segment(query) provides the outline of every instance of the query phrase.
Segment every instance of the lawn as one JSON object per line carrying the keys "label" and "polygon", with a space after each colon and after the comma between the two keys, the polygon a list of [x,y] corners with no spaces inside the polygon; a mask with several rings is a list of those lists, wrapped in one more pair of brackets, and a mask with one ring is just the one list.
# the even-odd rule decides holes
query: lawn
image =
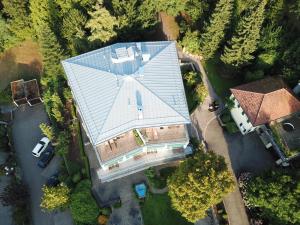
{"label": "lawn", "polygon": [[12,48],[6,51],[0,55],[0,91],[4,89],[8,86],[11,81],[23,78],[26,80],[39,77],[41,73],[42,69],[42,58],[37,44],[31,41],[26,41],[17,46]]}
{"label": "lawn", "polygon": [[[223,99],[231,94],[229,89],[242,83],[243,79],[235,77],[236,78],[227,78],[225,77],[230,77],[230,71],[225,69],[221,62],[220,61],[217,57],[214,58],[207,61],[203,64],[207,73],[208,78],[210,82],[218,96],[219,96]],[[223,74],[223,76],[220,75]]]}
{"label": "lawn", "polygon": [[189,222],[184,219],[180,214],[180,213],[171,208],[171,204],[169,196],[168,196],[166,192],[165,194],[149,194],[146,199],[142,207],[142,211],[144,223],[146,225],[191,225],[193,224]]}

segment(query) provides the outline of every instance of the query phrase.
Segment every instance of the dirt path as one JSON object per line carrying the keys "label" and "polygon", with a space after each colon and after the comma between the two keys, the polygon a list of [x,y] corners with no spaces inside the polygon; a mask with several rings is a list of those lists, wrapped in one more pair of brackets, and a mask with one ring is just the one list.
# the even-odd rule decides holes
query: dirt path
{"label": "dirt path", "polygon": [[23,79],[27,80],[33,78],[37,78],[40,76],[42,69],[42,57],[39,52],[39,48],[37,44],[31,41],[25,41],[19,45],[10,49],[6,51],[2,54],[0,56],[0,91],[7,87],[11,81],[23,78]]}

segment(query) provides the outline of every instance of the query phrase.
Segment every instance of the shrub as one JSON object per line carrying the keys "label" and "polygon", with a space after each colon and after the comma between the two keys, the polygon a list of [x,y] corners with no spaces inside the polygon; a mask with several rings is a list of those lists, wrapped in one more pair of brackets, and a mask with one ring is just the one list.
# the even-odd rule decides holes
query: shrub
{"label": "shrub", "polygon": [[82,177],[81,178],[81,173],[78,173],[74,174],[72,178],[72,182],[75,184],[79,182],[80,181]]}
{"label": "shrub", "polygon": [[200,76],[200,74],[194,71],[188,71],[190,72],[186,72],[183,77],[184,77],[184,81],[185,80],[187,85],[190,87],[192,87],[199,83],[201,81]]}
{"label": "shrub", "polygon": [[122,203],[123,202],[119,201],[113,204],[113,208],[121,208],[122,204]]}
{"label": "shrub", "polygon": [[245,78],[246,82],[249,82],[261,79],[264,77],[264,71],[262,70],[255,70],[257,71],[249,72],[251,71],[246,72]]}
{"label": "shrub", "polygon": [[100,215],[98,218],[98,222],[100,225],[104,225],[107,224],[108,220],[108,217],[104,215]]}
{"label": "shrub", "polygon": [[70,207],[72,216],[76,224],[77,223],[90,224],[94,224],[96,223],[99,212],[99,208],[91,194],[91,184],[89,180],[83,180],[77,184],[74,191],[71,196],[71,202]]}
{"label": "shrub", "polygon": [[202,81],[201,83],[197,85],[196,90],[197,95],[199,103],[203,103],[203,102],[208,95],[208,91],[206,87]]}
{"label": "shrub", "polygon": [[200,42],[199,33],[196,31],[192,32],[191,30],[188,30],[185,34],[181,43],[181,44],[189,53],[194,54],[200,54]]}
{"label": "shrub", "polygon": [[112,211],[111,212],[111,208],[107,207],[103,208],[101,208],[100,211],[101,214],[107,216],[109,216],[110,215]]}
{"label": "shrub", "polygon": [[39,126],[43,134],[48,138],[49,138],[49,140],[53,141],[54,137],[54,129],[50,126],[44,123],[41,123]]}

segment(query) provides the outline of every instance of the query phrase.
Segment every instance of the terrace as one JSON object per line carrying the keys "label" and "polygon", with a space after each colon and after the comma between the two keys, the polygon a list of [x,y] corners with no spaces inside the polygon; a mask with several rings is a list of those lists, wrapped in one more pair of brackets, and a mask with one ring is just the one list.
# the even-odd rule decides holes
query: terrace
{"label": "terrace", "polygon": [[128,152],[141,146],[137,142],[136,138],[133,131],[130,131],[125,133],[98,145],[96,147],[101,159],[101,161],[107,161],[116,157],[124,154]]}
{"label": "terrace", "polygon": [[172,142],[179,142],[187,140],[187,132],[185,126],[186,125],[174,125],[170,126],[154,127],[140,129],[140,131],[147,144],[156,144]]}
{"label": "terrace", "polygon": [[[156,127],[145,128],[139,129],[140,133],[139,133],[134,130],[125,133],[114,138],[104,142],[96,146],[96,148],[100,156],[101,161],[107,161],[127,153],[144,145],[143,138],[146,144],[157,144],[173,142],[181,142],[187,140],[187,132],[184,125],[174,125],[170,126]],[[142,135],[142,139],[141,137],[140,134]]]}

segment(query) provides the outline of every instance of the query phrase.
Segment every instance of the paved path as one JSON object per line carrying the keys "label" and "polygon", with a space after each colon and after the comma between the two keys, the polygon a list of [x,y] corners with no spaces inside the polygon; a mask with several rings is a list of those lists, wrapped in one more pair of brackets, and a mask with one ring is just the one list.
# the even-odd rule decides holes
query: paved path
{"label": "paved path", "polygon": [[42,193],[41,187],[45,184],[47,178],[60,169],[61,159],[57,157],[54,157],[49,165],[43,170],[36,166],[38,159],[32,156],[31,152],[33,148],[42,136],[39,126],[40,123],[49,121],[48,120],[46,113],[42,104],[33,107],[25,106],[20,107],[18,110],[14,111],[14,119],[12,127],[13,131],[14,146],[18,157],[23,174],[24,180],[29,187],[33,225],[55,225],[58,220],[56,217],[59,217],[60,224],[67,225],[72,225],[72,220],[70,215],[67,211],[64,216],[59,213],[54,214],[50,213],[46,213],[41,210],[40,205]]}

